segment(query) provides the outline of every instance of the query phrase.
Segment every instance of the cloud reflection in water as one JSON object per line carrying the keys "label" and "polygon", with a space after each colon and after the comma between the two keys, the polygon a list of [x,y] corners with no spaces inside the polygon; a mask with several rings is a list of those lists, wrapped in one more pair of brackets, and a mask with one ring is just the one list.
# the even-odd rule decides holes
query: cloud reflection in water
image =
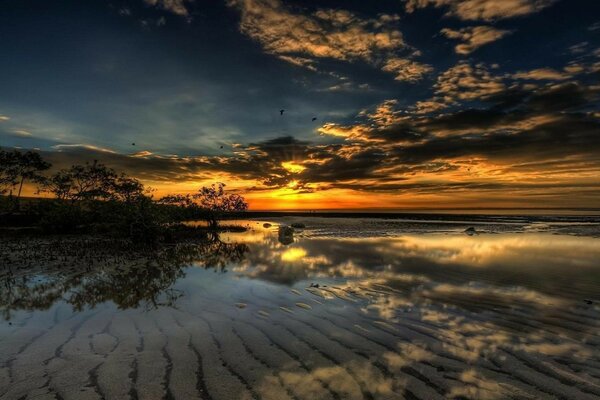
{"label": "cloud reflection in water", "polygon": [[[14,354],[14,344],[46,323],[48,333],[40,336],[42,344],[48,335],[64,332],[66,341],[97,341],[109,335],[140,362],[151,355],[144,348],[124,348],[147,335],[165,342],[164,352],[174,361],[171,382],[187,382],[185,387],[197,387],[196,374],[185,375],[197,359],[191,348],[212,366],[203,376],[212,398],[252,398],[248,388],[264,398],[285,398],[290,392],[297,398],[416,398],[425,399],[458,398],[486,399],[509,398],[592,398],[600,396],[598,303],[587,305],[583,299],[599,300],[600,286],[600,239],[535,233],[468,236],[461,234],[404,234],[381,237],[355,237],[315,236],[310,229],[295,235],[293,244],[283,245],[278,240],[277,227],[263,228],[261,223],[245,221],[254,229],[243,233],[231,232],[201,246],[177,247],[153,263],[138,268],[91,264],[84,268],[51,268],[51,263],[24,268],[12,276],[11,291],[2,292],[5,309],[15,314],[14,326],[0,325],[0,334],[8,338],[0,348],[11,361],[9,379],[36,378],[43,389],[48,379],[55,385],[57,373],[41,362],[27,368],[39,353]],[[104,365],[104,357],[71,354],[68,363],[84,373],[68,379],[83,387],[101,386],[103,391],[116,389],[87,381],[89,360],[98,360],[95,365]],[[63,351],[36,345],[46,352],[55,364],[65,361]],[[14,380],[8,394],[26,394],[29,387]],[[106,318],[106,328],[98,322],[98,332],[84,322],[98,317]],[[84,337],[68,324],[83,326],[89,336]],[[155,382],[159,390],[170,387],[167,381]],[[128,375],[130,361],[118,365]],[[138,381],[135,388],[143,388],[147,382]],[[125,398],[131,388],[122,385]],[[123,333],[128,323],[132,328],[127,335]],[[185,356],[188,364],[176,364]],[[135,325],[146,329],[136,333]],[[248,382],[242,385],[236,375]]]}

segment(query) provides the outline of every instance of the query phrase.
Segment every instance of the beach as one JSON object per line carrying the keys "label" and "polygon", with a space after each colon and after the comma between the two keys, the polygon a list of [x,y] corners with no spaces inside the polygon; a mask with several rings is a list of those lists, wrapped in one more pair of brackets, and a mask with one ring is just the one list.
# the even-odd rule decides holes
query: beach
{"label": "beach", "polygon": [[[77,245],[66,240],[15,238],[0,244],[3,259],[0,331],[0,398],[5,399],[442,399],[595,399],[600,397],[600,223],[597,217],[518,218],[513,216],[360,218],[282,217],[227,222],[248,229],[221,233],[207,244],[181,243],[155,254],[130,254],[128,248],[114,249],[92,237]],[[293,233],[282,238],[281,227],[294,225]]]}

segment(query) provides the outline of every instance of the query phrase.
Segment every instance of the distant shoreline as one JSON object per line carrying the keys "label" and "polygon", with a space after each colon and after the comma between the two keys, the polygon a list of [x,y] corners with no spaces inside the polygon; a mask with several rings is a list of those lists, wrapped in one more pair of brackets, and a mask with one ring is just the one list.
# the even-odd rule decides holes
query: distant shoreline
{"label": "distant shoreline", "polygon": [[[301,217],[308,218],[312,217],[329,218],[365,218],[388,219],[402,219],[418,221],[426,220],[441,221],[458,220],[485,221],[496,220],[500,221],[529,222],[545,221],[550,222],[575,222],[600,223],[600,209],[573,210],[561,209],[541,209],[462,209],[399,211],[359,211],[353,210],[343,211],[339,210],[335,211],[247,211],[242,214],[231,215],[235,218],[250,218],[254,219],[280,217]],[[494,212],[492,211],[510,211],[510,213]]]}
{"label": "distant shoreline", "polygon": [[[600,215],[600,207],[434,207],[412,208],[402,208],[381,207],[377,208],[358,208],[336,209],[279,209],[275,210],[263,209],[255,209],[249,208],[248,213],[269,213],[280,214],[299,213],[306,214],[310,213],[325,214],[337,213],[364,214],[439,214],[454,213],[471,214],[476,213],[488,215],[502,213],[517,213],[524,212],[545,213],[549,211],[561,213],[587,213]],[[21,196],[21,202],[25,203],[39,201],[53,201],[54,199],[50,197],[36,196]],[[8,197],[0,194],[0,198]]]}
{"label": "distant shoreline", "polygon": [[600,207],[505,207],[446,207],[436,208],[432,207],[428,208],[409,208],[403,209],[380,207],[382,208],[359,208],[337,209],[281,209],[277,210],[261,209],[248,209],[249,212],[289,213],[347,213],[385,213],[402,214],[435,213],[458,212],[475,213],[484,211],[495,212],[499,211],[504,212],[533,211],[545,212],[547,211],[570,212],[583,212],[600,213]]}

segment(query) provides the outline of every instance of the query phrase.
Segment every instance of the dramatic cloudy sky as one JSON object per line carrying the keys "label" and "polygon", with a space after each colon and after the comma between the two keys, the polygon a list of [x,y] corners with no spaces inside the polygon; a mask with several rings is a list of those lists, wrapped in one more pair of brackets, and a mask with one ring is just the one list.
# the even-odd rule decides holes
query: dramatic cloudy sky
{"label": "dramatic cloudy sky", "polygon": [[575,207],[600,207],[600,2],[592,0],[312,0],[3,0],[0,10],[0,147],[38,148],[57,168],[95,159],[142,179],[160,193],[189,191],[207,182],[222,181],[245,194],[254,208]]}

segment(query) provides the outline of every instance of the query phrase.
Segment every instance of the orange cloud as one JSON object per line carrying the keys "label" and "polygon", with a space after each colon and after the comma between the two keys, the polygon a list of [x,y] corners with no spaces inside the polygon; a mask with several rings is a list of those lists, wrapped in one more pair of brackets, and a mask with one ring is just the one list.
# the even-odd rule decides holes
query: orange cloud
{"label": "orange cloud", "polygon": [[[550,68],[541,68],[528,71],[523,71],[513,74],[514,79],[535,80],[552,80],[556,81],[569,79],[574,75],[566,71],[558,71],[554,69]],[[572,69],[571,67],[571,71],[575,71],[580,72],[578,68]]]}
{"label": "orange cloud", "polygon": [[443,73],[438,78],[434,87],[437,95],[444,99],[446,102],[451,103],[457,100],[472,100],[481,98],[502,92],[506,87],[502,81],[502,77],[492,75],[485,64],[481,63],[473,65],[467,61],[461,61]]}
{"label": "orange cloud", "polygon": [[423,76],[434,70],[431,66],[403,58],[390,58],[385,63],[382,68],[383,71],[390,72],[395,74],[395,80],[402,81],[415,82],[423,78]]}
{"label": "orange cloud", "polygon": [[457,17],[463,20],[484,20],[489,21],[523,16],[537,12],[553,4],[557,0],[405,0],[407,12],[411,13],[420,8],[424,8],[429,6],[440,7],[448,7],[447,15]]}
{"label": "orange cloud", "polygon": [[445,36],[451,39],[456,39],[462,41],[463,43],[457,45],[455,48],[456,53],[461,54],[469,54],[486,44],[496,41],[511,33],[511,31],[499,29],[489,26],[476,26],[472,27],[468,27],[457,30],[446,28],[442,29],[441,33]]}
{"label": "orange cloud", "polygon": [[260,43],[267,53],[272,54],[289,63],[315,70],[316,59],[330,58],[348,62],[361,60],[380,67],[385,71],[396,73],[396,80],[414,82],[430,71],[431,67],[408,59],[400,58],[397,52],[409,49],[401,32],[396,27],[399,16],[384,14],[374,19],[363,19],[348,11],[343,10],[321,9],[311,14],[295,13],[279,0],[230,0],[228,4],[241,12],[240,31]]}

